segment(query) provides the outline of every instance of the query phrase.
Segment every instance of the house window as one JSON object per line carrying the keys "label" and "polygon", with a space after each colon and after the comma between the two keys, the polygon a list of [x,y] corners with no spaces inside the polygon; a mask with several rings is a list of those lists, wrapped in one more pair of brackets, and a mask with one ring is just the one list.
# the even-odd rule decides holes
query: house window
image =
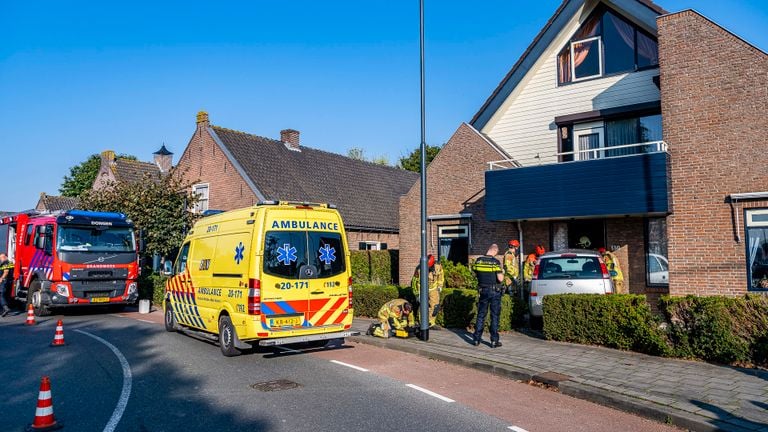
{"label": "house window", "polygon": [[[651,115],[610,120],[605,121],[605,146],[610,147],[641,143],[654,142],[662,140],[662,119],[660,114]],[[606,157],[626,155],[655,151],[656,147],[650,146],[635,146],[606,151]]]}
{"label": "house window", "polygon": [[668,242],[667,237],[667,227],[666,218],[648,218],[646,224],[646,277],[647,285],[652,286],[668,286],[669,282]]}
{"label": "house window", "polygon": [[749,290],[763,290],[768,291],[768,209],[745,210],[746,241],[747,251],[747,269],[749,286]]}
{"label": "house window", "polygon": [[386,243],[375,241],[361,241],[358,245],[359,250],[387,250],[388,247]]}
{"label": "house window", "polygon": [[197,198],[193,211],[196,213],[201,213],[209,209],[209,184],[197,184],[192,186],[192,192]]}
{"label": "house window", "polygon": [[604,6],[599,6],[584,23],[558,55],[558,82],[562,84],[603,76],[634,71],[658,66],[658,46],[655,38]]}
{"label": "house window", "polygon": [[469,225],[451,225],[447,226],[438,226],[438,258],[444,257],[453,263],[468,264],[469,242]]}

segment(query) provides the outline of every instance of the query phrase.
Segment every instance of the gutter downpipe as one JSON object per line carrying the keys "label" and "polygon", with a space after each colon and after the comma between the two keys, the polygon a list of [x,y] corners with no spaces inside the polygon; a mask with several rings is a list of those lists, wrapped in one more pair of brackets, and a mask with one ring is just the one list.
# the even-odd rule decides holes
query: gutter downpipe
{"label": "gutter downpipe", "polygon": [[519,292],[520,299],[525,303],[524,285],[524,281],[523,266],[524,268],[523,259],[523,240],[524,240],[521,221],[517,220],[517,225],[520,247],[518,252],[519,280],[520,287]]}

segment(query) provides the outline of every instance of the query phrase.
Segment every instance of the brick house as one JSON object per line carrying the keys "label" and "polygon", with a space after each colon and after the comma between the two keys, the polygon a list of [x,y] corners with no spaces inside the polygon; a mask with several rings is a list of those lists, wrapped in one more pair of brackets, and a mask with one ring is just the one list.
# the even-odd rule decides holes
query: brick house
{"label": "brick house", "polygon": [[[576,247],[586,237],[592,250],[601,247],[615,250],[621,261],[629,291],[655,297],[661,294],[740,294],[757,289],[756,284],[768,271],[768,210],[767,173],[768,125],[764,115],[768,99],[768,58],[765,53],[691,10],[670,14],[648,0],[565,0],[471,121],[461,126],[429,168],[428,209],[431,223],[429,246],[432,252],[466,262],[466,256],[481,254],[491,241],[502,245],[512,238],[520,239],[527,254],[539,243],[552,250]],[[402,199],[401,233],[418,233],[418,213],[407,209],[418,204],[418,187]],[[418,238],[401,246],[401,278],[408,275],[418,260]]]}
{"label": "brick house", "polygon": [[196,210],[203,211],[210,209],[228,210],[250,206],[262,201],[275,200],[321,202],[336,204],[344,219],[350,249],[399,249],[398,200],[417,179],[418,174],[403,170],[358,160],[300,145],[300,131],[289,129],[281,131],[279,140],[254,135],[209,124],[208,113],[200,112],[197,116],[197,127],[177,165],[177,171],[200,198]]}
{"label": "brick house", "polygon": [[34,210],[41,212],[47,212],[62,211],[74,209],[79,205],[79,199],[75,197],[55,196],[49,195],[44,192],[42,192],[36,205]]}
{"label": "brick house", "polygon": [[107,187],[112,183],[125,182],[133,183],[146,180],[157,181],[171,170],[173,154],[163,144],[159,150],[153,153],[153,162],[145,162],[116,156],[115,151],[109,150],[101,152],[100,156],[101,162],[99,170],[92,187],[93,190],[100,190]]}

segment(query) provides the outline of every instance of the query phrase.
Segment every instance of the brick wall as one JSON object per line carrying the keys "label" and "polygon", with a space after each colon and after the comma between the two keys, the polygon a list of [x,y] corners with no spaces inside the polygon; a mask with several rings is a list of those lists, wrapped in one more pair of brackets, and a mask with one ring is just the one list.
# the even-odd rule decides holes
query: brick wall
{"label": "brick wall", "polygon": [[230,210],[254,205],[258,199],[213,139],[208,130],[209,123],[207,115],[203,118],[198,117],[197,127],[182,155],[177,165],[176,171],[188,184],[209,183],[209,209]]}
{"label": "brick wall", "polygon": [[[502,251],[510,238],[517,238],[517,231],[513,223],[486,222],[484,203],[484,176],[488,162],[504,158],[468,124],[462,124],[456,131],[427,169],[427,199],[428,215],[444,215],[465,212],[472,213],[472,226],[470,255],[484,254],[490,243],[498,243]],[[411,189],[400,201],[400,281],[409,281],[414,267],[418,264],[420,253],[420,185],[418,180]],[[437,227],[459,221],[430,222],[427,242],[429,253],[437,255]]]}
{"label": "brick wall", "polygon": [[367,232],[365,231],[353,231],[348,229],[346,231],[348,243],[350,250],[359,250],[359,242],[364,241],[375,241],[387,244],[388,249],[399,249],[399,235],[395,233]]}
{"label": "brick wall", "polygon": [[[629,293],[638,294],[645,294],[650,290],[646,286],[646,266],[644,234],[645,229],[644,218],[622,218],[618,219],[606,219],[606,231],[608,248],[619,245],[619,250],[614,252],[619,260],[624,278],[625,287],[629,288]],[[655,288],[650,291],[658,291],[660,290]],[[665,288],[660,291],[666,292]]]}
{"label": "brick wall", "polygon": [[[768,56],[692,10],[658,17],[659,48],[664,139],[668,144],[671,156],[671,197],[673,213],[668,220],[670,276],[670,293],[674,295],[744,294],[747,286],[743,220],[741,205],[737,207],[736,215],[739,219],[741,242],[735,240],[731,210],[726,200],[728,194],[765,191],[768,184],[768,120]],[[768,206],[768,202],[751,202],[748,206]]]}

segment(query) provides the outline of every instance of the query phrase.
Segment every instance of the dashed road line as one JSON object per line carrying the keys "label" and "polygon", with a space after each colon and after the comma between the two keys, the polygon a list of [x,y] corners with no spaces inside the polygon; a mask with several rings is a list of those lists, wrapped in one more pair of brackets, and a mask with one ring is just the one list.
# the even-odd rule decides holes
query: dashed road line
{"label": "dashed road line", "polygon": [[514,426],[510,426],[507,428],[515,432],[528,432],[527,430],[513,425]]}
{"label": "dashed road line", "polygon": [[333,363],[344,366],[363,372],[367,372],[370,370],[361,367],[350,364],[335,360],[330,360],[331,363]]}
{"label": "dashed road line", "polygon": [[74,331],[90,337],[100,342],[109,348],[115,355],[118,359],[122,367],[123,375],[123,385],[120,397],[113,413],[103,431],[106,432],[113,432],[117,426],[126,408],[130,395],[132,387],[132,374],[129,363],[120,351],[114,345],[98,336],[82,330],[76,329]]}
{"label": "dashed road line", "polygon": [[406,384],[406,386],[412,388],[421,392],[449,403],[455,402],[454,400],[439,394],[413,384]]}

